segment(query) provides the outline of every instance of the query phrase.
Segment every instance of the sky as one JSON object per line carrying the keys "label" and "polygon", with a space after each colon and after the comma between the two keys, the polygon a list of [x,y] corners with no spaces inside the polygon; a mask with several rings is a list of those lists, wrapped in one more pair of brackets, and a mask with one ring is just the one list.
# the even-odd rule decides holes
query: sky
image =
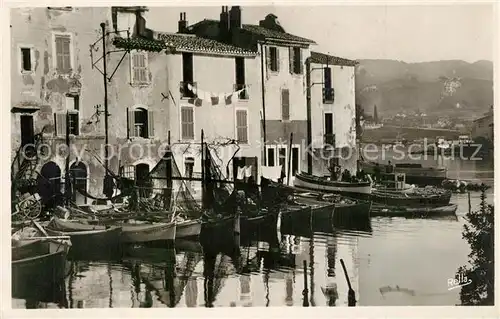
{"label": "sky", "polygon": [[[318,43],[313,50],[351,59],[391,59],[409,62],[415,62],[458,59],[473,62],[480,60],[493,60],[494,18],[493,6],[489,4],[474,4],[452,5],[406,5],[348,6],[344,5],[328,6],[242,6],[242,22],[255,25],[269,13],[275,14],[286,32],[312,39]],[[159,31],[176,32],[180,12],[186,12],[187,23],[192,24],[204,19],[218,19],[222,6],[200,7],[151,7],[146,16],[148,28]]]}

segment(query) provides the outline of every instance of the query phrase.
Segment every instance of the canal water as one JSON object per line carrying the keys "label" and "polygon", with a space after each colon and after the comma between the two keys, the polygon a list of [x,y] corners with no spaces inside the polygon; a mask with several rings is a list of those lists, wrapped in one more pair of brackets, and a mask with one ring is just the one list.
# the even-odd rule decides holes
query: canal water
{"label": "canal water", "polygon": [[[417,219],[373,217],[368,225],[346,228],[333,227],[325,232],[302,231],[298,234],[279,233],[271,239],[256,239],[243,245],[237,255],[221,252],[206,253],[197,242],[179,241],[174,249],[154,248],[131,248],[126,258],[118,262],[81,260],[68,262],[68,275],[54,300],[31,300],[13,298],[12,308],[87,308],[176,307],[305,306],[347,306],[348,286],[340,261],[344,261],[359,306],[455,305],[460,303],[459,289],[448,290],[448,278],[454,278],[458,267],[466,264],[470,246],[462,239],[464,216],[468,209],[468,194],[454,194],[451,201],[458,204],[457,216],[438,219]],[[465,174],[453,171],[454,167],[467,171],[470,177],[494,178],[492,162],[472,163],[450,164],[451,174]],[[480,193],[471,193],[472,209],[478,209]],[[488,202],[493,203],[493,189],[488,194]]]}

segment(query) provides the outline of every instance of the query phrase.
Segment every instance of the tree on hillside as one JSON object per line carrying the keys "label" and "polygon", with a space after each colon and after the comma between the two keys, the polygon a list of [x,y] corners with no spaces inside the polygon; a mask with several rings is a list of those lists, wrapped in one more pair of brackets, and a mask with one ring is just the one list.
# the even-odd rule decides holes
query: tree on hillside
{"label": "tree on hillside", "polygon": [[467,222],[464,226],[464,230],[462,236],[468,243],[471,249],[469,256],[469,265],[458,268],[458,278],[462,278],[462,281],[469,281],[472,283],[462,286],[460,296],[462,305],[470,305],[474,306],[485,305],[494,305],[494,206],[486,203],[485,186],[482,187],[480,210],[476,211],[471,211],[466,214],[465,218]]}
{"label": "tree on hillside", "polygon": [[375,124],[378,124],[379,122],[378,114],[377,110],[377,106],[375,105],[374,104],[373,119]]}

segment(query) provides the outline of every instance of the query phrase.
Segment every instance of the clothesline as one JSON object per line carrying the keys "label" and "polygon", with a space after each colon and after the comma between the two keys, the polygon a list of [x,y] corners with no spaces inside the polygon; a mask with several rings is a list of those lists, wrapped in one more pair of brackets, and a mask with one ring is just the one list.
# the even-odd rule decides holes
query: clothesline
{"label": "clothesline", "polygon": [[221,104],[221,100],[224,100],[224,105],[232,105],[232,99],[234,95],[238,95],[246,90],[248,93],[248,86],[245,85],[242,89],[229,93],[218,93],[210,92],[199,89],[191,84],[186,85],[188,89],[195,94],[196,98],[189,99],[188,102],[195,105],[199,107],[203,105],[203,102],[208,102],[212,105],[217,105]]}

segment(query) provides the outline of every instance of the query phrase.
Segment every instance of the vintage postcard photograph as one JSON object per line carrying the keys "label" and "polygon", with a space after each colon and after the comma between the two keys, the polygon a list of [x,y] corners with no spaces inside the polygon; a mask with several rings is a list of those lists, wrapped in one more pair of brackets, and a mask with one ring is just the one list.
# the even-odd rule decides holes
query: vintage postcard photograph
{"label": "vintage postcard photograph", "polygon": [[3,79],[11,84],[4,87],[5,148],[10,147],[10,210],[5,207],[4,226],[11,225],[10,240],[3,241],[6,305],[11,311],[33,309],[184,308],[233,308],[249,307],[291,311],[309,309],[331,307],[355,311],[365,307],[394,308],[388,306],[447,306],[464,309],[495,305],[494,218],[494,70],[497,22],[494,3],[401,3],[294,5],[265,3],[155,4],[134,3],[48,6],[37,3],[6,6]]}

